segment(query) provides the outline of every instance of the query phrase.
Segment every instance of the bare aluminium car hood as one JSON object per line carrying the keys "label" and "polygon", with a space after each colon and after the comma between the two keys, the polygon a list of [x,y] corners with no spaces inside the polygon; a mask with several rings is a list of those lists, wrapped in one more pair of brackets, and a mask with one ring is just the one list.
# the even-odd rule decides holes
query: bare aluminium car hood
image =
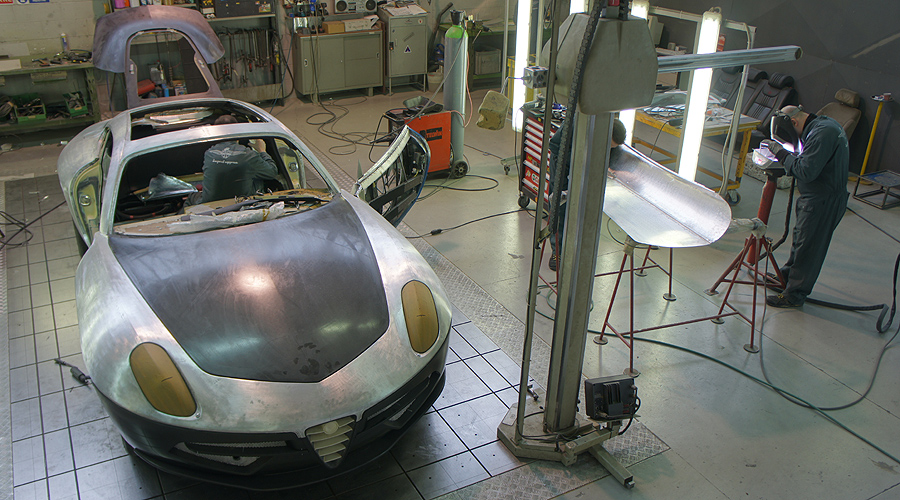
{"label": "bare aluminium car hood", "polygon": [[114,234],[109,239],[110,248],[132,282],[167,329],[202,370],[217,376],[279,382],[318,382],[331,375],[361,354],[387,330],[390,320],[378,263],[363,225],[347,201],[337,196],[332,202],[314,210],[263,223],[199,233],[149,238]]}

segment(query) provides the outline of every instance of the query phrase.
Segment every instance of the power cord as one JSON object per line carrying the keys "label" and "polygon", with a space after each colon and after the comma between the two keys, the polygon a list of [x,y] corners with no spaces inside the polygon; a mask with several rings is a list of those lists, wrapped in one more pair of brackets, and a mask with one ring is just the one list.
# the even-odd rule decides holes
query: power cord
{"label": "power cord", "polygon": [[[41,214],[33,220],[27,223],[22,222],[5,212],[0,212],[0,215],[6,220],[8,224],[18,227],[18,230],[10,236],[5,236],[0,231],[0,250],[7,247],[13,248],[22,246],[33,238],[33,233],[26,229],[47,215],[66,203],[66,201],[63,201]],[[26,241],[18,243],[11,243],[14,238],[23,232],[26,232]]]}
{"label": "power cord", "polygon": [[457,179],[446,178],[439,184],[424,184],[423,187],[433,188],[433,190],[418,199],[420,201],[429,198],[441,190],[445,189],[454,191],[475,192],[489,191],[499,186],[499,181],[493,178],[474,174],[467,174],[466,178],[477,178],[492,181],[492,185],[488,187],[476,188],[463,188],[445,185],[451,181],[457,181],[461,179]]}
{"label": "power cord", "polygon": [[406,237],[409,239],[424,238],[429,236],[433,236],[445,233],[473,223],[496,217],[507,215],[519,212],[531,212],[528,209],[519,209],[490,215],[471,220],[449,228],[440,228],[431,230],[429,233],[425,234]]}
{"label": "power cord", "polygon": [[53,360],[59,365],[67,367],[70,369],[70,372],[75,379],[84,385],[88,385],[91,381],[91,377],[87,375],[81,370],[76,366],[60,359],[58,358]]}

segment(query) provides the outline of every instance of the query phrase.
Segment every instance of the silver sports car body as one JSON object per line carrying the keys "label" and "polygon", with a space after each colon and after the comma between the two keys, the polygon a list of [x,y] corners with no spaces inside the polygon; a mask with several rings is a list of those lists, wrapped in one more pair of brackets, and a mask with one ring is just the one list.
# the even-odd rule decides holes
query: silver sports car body
{"label": "silver sports car body", "polygon": [[[340,190],[311,150],[274,117],[254,106],[230,99],[206,98],[159,103],[132,109],[82,131],[64,150],[58,164],[59,178],[79,236],[87,248],[76,273],[76,296],[84,360],[99,397],[129,446],[146,461],[163,470],[208,481],[254,489],[278,489],[322,480],[358,467],[383,454],[437,398],[443,386],[451,308],[440,282],[425,260],[393,226],[409,208],[427,170],[429,154],[425,140],[405,128],[382,159],[358,181],[354,193]],[[204,154],[213,144],[260,140],[277,167],[278,176],[254,195],[190,205],[203,183]],[[214,124],[225,113],[234,116],[238,123]]]}

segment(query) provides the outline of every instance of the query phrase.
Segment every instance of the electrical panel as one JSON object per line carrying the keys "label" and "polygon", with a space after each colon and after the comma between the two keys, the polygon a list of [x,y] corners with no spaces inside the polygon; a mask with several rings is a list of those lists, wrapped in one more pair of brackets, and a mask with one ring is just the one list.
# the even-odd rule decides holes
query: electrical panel
{"label": "electrical panel", "polygon": [[586,415],[593,420],[619,420],[633,417],[637,408],[637,389],[633,378],[621,375],[586,380],[584,384],[585,390]]}

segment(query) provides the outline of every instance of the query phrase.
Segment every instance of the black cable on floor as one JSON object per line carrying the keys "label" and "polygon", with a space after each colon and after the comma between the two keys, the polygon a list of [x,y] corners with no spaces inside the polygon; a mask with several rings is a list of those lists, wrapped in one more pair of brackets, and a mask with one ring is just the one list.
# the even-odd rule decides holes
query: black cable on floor
{"label": "black cable on floor", "polygon": [[[13,248],[18,247],[23,245],[32,239],[33,235],[27,228],[53,211],[66,203],[66,201],[63,201],[46,211],[30,222],[25,223],[11,216],[5,212],[0,212],[0,216],[7,220],[10,224],[19,228],[15,233],[10,236],[0,238],[0,250],[7,247]],[[14,244],[10,243],[14,238],[24,231],[27,235],[26,240],[23,242]]]}
{"label": "black cable on floor", "polygon": [[481,153],[486,156],[492,156],[502,160],[503,158],[493,153],[488,152],[470,145],[465,145],[465,146]]}
{"label": "black cable on floor", "polygon": [[407,237],[408,239],[423,238],[428,236],[432,236],[445,233],[458,228],[477,222],[500,216],[507,215],[519,212],[530,212],[526,209],[522,209],[518,209],[486,216],[471,220],[449,228],[443,228],[435,229],[426,234]]}
{"label": "black cable on floor", "polygon": [[449,190],[469,192],[479,192],[491,190],[499,186],[499,181],[493,178],[474,174],[467,174],[466,177],[471,178],[478,178],[492,181],[493,185],[481,188],[463,188],[448,186],[445,184],[451,181],[461,180],[448,177],[439,184],[426,184],[422,187],[433,188],[430,192],[418,199],[419,201],[424,200],[434,195],[441,190],[445,189]]}
{"label": "black cable on floor", "polygon": [[853,208],[848,207],[847,210],[854,214],[864,221],[871,225],[874,228],[878,230],[884,234],[891,239],[900,244],[900,239],[897,238],[888,233],[880,227],[864,217],[859,213],[852,209]]}
{"label": "black cable on floor", "polygon": [[[897,331],[883,347],[874,368],[873,374],[865,393],[858,399],[850,403],[835,407],[819,407],[769,382],[763,363],[763,348],[762,333],[760,329],[760,359],[764,380],[754,376],[738,368],[706,354],[684,347],[662,341],[635,336],[634,333],[628,336],[634,340],[658,345],[674,349],[697,356],[725,367],[763,386],[773,390],[790,402],[807,409],[811,409],[831,422],[900,465],[900,460],[896,457],[826,413],[828,411],[844,409],[854,406],[864,399],[871,389],[878,372],[883,355],[900,332],[900,324]],[[587,329],[588,333],[599,335],[605,334],[595,330]],[[760,324],[764,324],[766,308],[765,304]],[[542,312],[536,311],[542,316],[553,321],[552,317]],[[548,298],[547,303],[554,310]]]}

